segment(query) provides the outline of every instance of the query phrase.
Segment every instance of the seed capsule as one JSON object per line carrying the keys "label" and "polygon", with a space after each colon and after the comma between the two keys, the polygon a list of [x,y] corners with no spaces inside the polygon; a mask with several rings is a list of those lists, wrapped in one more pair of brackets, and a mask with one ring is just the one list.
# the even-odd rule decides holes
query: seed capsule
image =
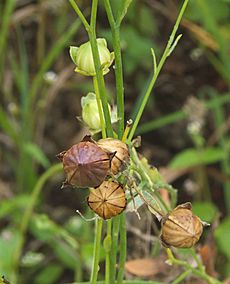
{"label": "seed capsule", "polygon": [[182,248],[189,248],[195,245],[198,241],[203,231],[203,224],[197,216],[192,213],[192,207],[191,203],[187,202],[187,203],[179,205],[162,219],[162,225],[161,240],[163,244],[167,247],[172,246]]}
{"label": "seed capsule", "polygon": [[71,185],[77,187],[94,187],[99,185],[103,182],[107,175],[110,168],[112,155],[105,151],[98,146],[97,146],[95,142],[88,137],[85,137],[83,141],[77,144],[73,145],[70,149],[59,154],[58,157],[63,163],[63,168],[66,174],[66,180],[63,184]]}
{"label": "seed capsule", "polygon": [[127,203],[124,190],[121,185],[116,182],[110,181],[104,181],[99,187],[92,189],[87,200],[90,208],[103,219],[109,219],[121,213],[125,208]]}
{"label": "seed capsule", "polygon": [[127,162],[129,158],[129,151],[127,145],[123,142],[117,139],[109,138],[105,138],[107,139],[100,139],[97,143],[97,145],[101,147],[103,149],[111,153],[115,153],[114,157],[112,158],[111,165],[111,169],[113,174],[117,174]]}

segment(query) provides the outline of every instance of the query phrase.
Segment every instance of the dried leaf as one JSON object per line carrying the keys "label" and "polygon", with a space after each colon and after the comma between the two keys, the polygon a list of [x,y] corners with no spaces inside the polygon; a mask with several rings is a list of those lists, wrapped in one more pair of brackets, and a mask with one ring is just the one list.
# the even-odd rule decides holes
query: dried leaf
{"label": "dried leaf", "polygon": [[152,258],[138,259],[127,261],[125,265],[126,272],[130,273],[136,276],[143,277],[151,277],[168,269],[168,265],[165,263],[165,259],[159,258],[160,257],[156,258]]}

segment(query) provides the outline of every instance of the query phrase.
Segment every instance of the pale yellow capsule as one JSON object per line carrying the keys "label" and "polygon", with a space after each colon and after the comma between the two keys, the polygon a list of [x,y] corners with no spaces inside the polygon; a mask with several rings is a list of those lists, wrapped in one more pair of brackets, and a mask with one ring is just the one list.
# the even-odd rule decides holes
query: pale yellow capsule
{"label": "pale yellow capsule", "polygon": [[110,181],[104,181],[100,186],[91,190],[88,199],[87,199],[89,207],[98,215],[102,218],[105,219],[109,219],[121,213],[125,208],[127,203],[124,190],[121,185],[116,182]]}
{"label": "pale yellow capsule", "polygon": [[203,224],[201,220],[197,216],[192,213],[192,207],[191,203],[187,202],[187,203],[179,205],[162,219],[162,225],[161,240],[163,244],[167,247],[172,246],[180,248],[189,248],[195,245],[198,241],[203,231]]}
{"label": "pale yellow capsule", "polygon": [[111,170],[113,174],[117,174],[127,163],[129,158],[129,153],[128,146],[123,142],[117,139],[109,138],[105,138],[107,139],[100,139],[96,144],[104,150],[109,152],[110,153],[115,153],[114,157],[112,158],[111,165]]}

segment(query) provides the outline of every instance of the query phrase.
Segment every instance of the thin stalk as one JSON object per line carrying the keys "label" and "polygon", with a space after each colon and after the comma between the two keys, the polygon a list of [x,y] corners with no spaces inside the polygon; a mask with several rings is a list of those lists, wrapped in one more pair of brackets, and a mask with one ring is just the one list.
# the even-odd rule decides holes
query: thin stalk
{"label": "thin stalk", "polygon": [[78,6],[74,0],[69,0],[73,8],[85,27],[86,31],[87,31],[91,46],[93,58],[95,69],[98,86],[99,92],[100,97],[102,104],[106,126],[107,134],[108,136],[113,137],[113,132],[110,114],[108,106],[108,100],[107,100],[105,84],[101,65],[96,38],[96,31],[95,33],[97,6],[97,0],[94,0],[92,5],[91,16],[91,21],[90,26],[88,23]]}
{"label": "thin stalk", "polygon": [[110,283],[115,283],[116,273],[116,266],[117,256],[118,242],[119,228],[120,220],[120,216],[117,216],[113,218],[112,238],[111,254],[110,267]]}
{"label": "thin stalk", "polygon": [[62,171],[63,167],[61,163],[60,163],[53,166],[46,171],[38,180],[32,191],[30,201],[25,209],[24,216],[23,214],[21,224],[19,230],[19,231],[22,237],[21,241],[19,242],[17,247],[14,253],[14,257],[13,264],[16,278],[14,282],[16,284],[17,282],[17,275],[20,257],[21,255],[25,240],[25,234],[28,227],[29,221],[31,217],[38,198],[41,191],[46,181],[53,176],[58,173]]}
{"label": "thin stalk", "polygon": [[97,282],[97,278],[99,267],[100,248],[101,244],[101,237],[103,221],[102,219],[97,218],[96,221],[95,235],[94,244],[93,261],[91,279],[91,284],[96,284]]}
{"label": "thin stalk", "polygon": [[107,234],[106,238],[107,242],[106,251],[106,258],[105,275],[105,284],[110,284],[110,260],[111,246],[112,230],[112,219],[109,219],[107,222]]}
{"label": "thin stalk", "polygon": [[127,239],[126,222],[126,217],[125,213],[122,213],[120,216],[120,252],[119,265],[117,279],[117,284],[121,284],[123,283],[124,273],[126,258]]}
{"label": "thin stalk", "polygon": [[7,39],[9,31],[9,27],[11,16],[13,12],[16,2],[16,0],[7,0],[9,1],[5,1],[5,7],[3,11],[0,13],[1,19],[0,42],[0,82],[3,74],[2,69],[3,71],[4,61],[5,57],[6,59],[5,52],[5,47],[7,43]]}
{"label": "thin stalk", "polygon": [[204,270],[204,267],[201,262],[196,253],[194,248],[191,248],[190,251],[192,255],[196,262],[199,269],[200,270]]}
{"label": "thin stalk", "polygon": [[132,120],[131,119],[127,121],[126,127],[123,134],[122,138],[122,142],[124,142],[125,143],[127,138],[132,124]]}
{"label": "thin stalk", "polygon": [[178,284],[182,283],[182,282],[187,276],[191,274],[191,270],[186,270],[178,276],[171,284]]}
{"label": "thin stalk", "polygon": [[101,127],[102,133],[102,137],[105,138],[106,138],[105,122],[104,119],[102,107],[99,93],[97,79],[94,75],[93,77],[93,81],[95,94],[96,94],[96,98],[98,109],[100,120]]}
{"label": "thin stalk", "polygon": [[90,24],[91,32],[95,33],[96,35],[96,20],[97,12],[98,0],[93,0],[92,3],[91,15]]}
{"label": "thin stalk", "polygon": [[196,275],[205,280],[210,284],[221,284],[221,282],[219,280],[215,279],[207,274],[206,273],[204,269],[200,270],[199,267],[197,268],[192,267],[190,264],[185,261],[180,260],[175,258],[171,250],[172,249],[167,248],[166,250],[168,257],[169,260],[171,264],[173,264],[181,266],[185,268],[187,269],[185,270],[189,270],[195,275]]}
{"label": "thin stalk", "polygon": [[85,28],[87,32],[90,30],[90,26],[85,17],[81,11],[78,6],[75,2],[75,0],[69,0],[70,3],[76,13],[79,17]]}
{"label": "thin stalk", "polygon": [[121,55],[120,36],[120,25],[117,25],[114,19],[114,18],[109,0],[104,0],[104,3],[107,15],[111,29],[112,34],[113,48],[115,56],[115,72],[116,84],[117,106],[118,128],[118,138],[121,139],[124,131],[124,91],[123,80],[122,59]]}
{"label": "thin stalk", "polygon": [[[122,283],[127,284],[164,284],[166,283],[156,281],[152,281],[138,280],[127,280]],[[70,284],[93,284],[90,282],[78,282],[76,283],[67,283]],[[105,281],[98,281],[97,284],[105,284]],[[118,284],[116,280],[114,283],[109,283],[112,284]]]}
{"label": "thin stalk", "polygon": [[183,15],[184,13],[189,0],[185,0],[179,14],[171,34],[163,54],[159,63],[156,70],[154,70],[154,73],[151,81],[143,99],[136,117],[128,138],[128,142],[132,142],[131,141],[135,133],[137,127],[142,115],[150,95],[153,88],[160,72],[166,60],[169,55],[171,48],[172,48],[176,33]]}
{"label": "thin stalk", "polygon": [[92,50],[93,58],[95,67],[96,75],[98,86],[100,97],[102,104],[106,126],[107,134],[109,137],[113,137],[113,131],[112,127],[110,114],[108,106],[108,102],[106,92],[104,79],[103,74],[101,67],[98,49],[96,38],[96,35],[92,33],[89,33],[90,42]]}

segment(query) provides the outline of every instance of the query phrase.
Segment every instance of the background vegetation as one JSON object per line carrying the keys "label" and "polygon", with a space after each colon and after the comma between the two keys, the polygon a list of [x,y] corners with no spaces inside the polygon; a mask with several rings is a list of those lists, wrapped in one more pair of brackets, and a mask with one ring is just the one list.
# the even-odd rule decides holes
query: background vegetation
{"label": "background vegetation", "polygon": [[[86,193],[68,188],[60,192],[63,177],[61,165],[57,164],[56,154],[80,141],[86,131],[83,124],[75,118],[81,115],[80,98],[92,89],[91,81],[73,71],[74,67],[68,54],[69,47],[87,41],[86,33],[66,0],[7,0],[0,3],[0,136],[0,220],[0,273],[13,282],[38,284],[67,283],[89,279],[93,242],[93,223],[86,221],[75,212],[78,208],[86,218],[94,216],[86,207]],[[166,181],[179,188],[179,203],[191,200],[195,213],[213,225],[206,231],[198,248],[207,272],[211,275],[226,281],[230,274],[230,142],[229,138],[230,114],[230,0],[192,0],[179,29],[183,36],[173,55],[169,59],[163,69],[136,134],[142,135],[142,147],[138,150],[145,155],[151,164],[159,168]],[[133,0],[121,30],[122,53],[124,65],[126,119],[133,118],[143,95],[141,91],[151,77],[152,62],[150,48],[154,47],[157,54],[162,52],[178,12],[181,1]],[[168,283],[180,272],[179,268],[171,271],[164,262],[164,255],[156,237],[158,230],[152,215],[141,207],[139,222],[135,214],[129,212],[127,218],[128,242],[128,261],[136,258],[136,262],[126,261],[126,278],[150,279]],[[99,10],[98,34],[111,44],[111,37],[104,9]],[[115,90],[113,86],[114,75],[111,71],[106,78],[111,103],[113,103]],[[85,14],[89,12],[91,1],[77,1]],[[193,283],[198,280],[188,279],[186,283]],[[101,261],[105,258],[102,250]]]}

